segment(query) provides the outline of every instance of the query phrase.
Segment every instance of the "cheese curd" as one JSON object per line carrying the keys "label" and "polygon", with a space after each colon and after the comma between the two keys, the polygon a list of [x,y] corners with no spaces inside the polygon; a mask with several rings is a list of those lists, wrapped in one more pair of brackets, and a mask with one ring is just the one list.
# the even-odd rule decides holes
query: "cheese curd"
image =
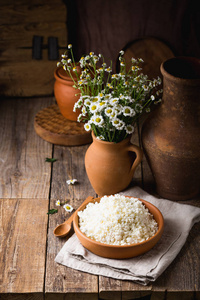
{"label": "cheese curd", "polygon": [[153,236],[158,231],[158,225],[153,216],[141,201],[133,197],[130,198],[117,194],[109,196],[105,196],[101,198],[100,202],[89,203],[84,210],[78,212],[79,220],[79,228],[86,236],[96,241],[107,244],[114,245],[128,245],[141,242],[146,240]]}

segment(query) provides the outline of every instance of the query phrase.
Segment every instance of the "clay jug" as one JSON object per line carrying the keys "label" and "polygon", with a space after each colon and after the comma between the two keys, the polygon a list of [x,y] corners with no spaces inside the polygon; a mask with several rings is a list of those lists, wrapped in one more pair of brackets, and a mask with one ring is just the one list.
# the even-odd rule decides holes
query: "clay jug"
{"label": "clay jug", "polygon": [[85,166],[87,174],[91,184],[95,191],[99,196],[115,194],[125,189],[130,183],[133,177],[134,172],[139,163],[141,162],[143,153],[141,149],[137,146],[130,143],[130,137],[129,137],[118,143],[103,141],[96,138],[92,132],[93,143],[89,147],[86,153],[85,158]]}
{"label": "clay jug", "polygon": [[[62,67],[58,67],[54,72],[54,76],[56,80],[54,86],[54,94],[61,113],[66,119],[68,119],[72,121],[77,121],[77,117],[81,112],[78,108],[74,113],[73,109],[75,102],[77,102],[79,98],[80,97],[75,95],[81,92],[73,87],[74,83],[72,79],[67,74],[63,69]],[[75,75],[74,78],[76,80]]]}
{"label": "clay jug", "polygon": [[163,76],[163,98],[160,106],[145,122],[142,129],[142,140],[144,152],[146,156],[155,179],[158,194],[162,197],[173,200],[185,200],[195,197],[200,191],[200,60],[196,58],[186,57],[177,57],[167,60],[161,64],[161,72]]}

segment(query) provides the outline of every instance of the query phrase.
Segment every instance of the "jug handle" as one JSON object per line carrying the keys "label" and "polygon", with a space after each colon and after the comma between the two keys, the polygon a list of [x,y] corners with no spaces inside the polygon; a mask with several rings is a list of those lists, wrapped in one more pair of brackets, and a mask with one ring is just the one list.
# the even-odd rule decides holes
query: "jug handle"
{"label": "jug handle", "polygon": [[136,145],[131,144],[130,146],[129,144],[128,151],[135,152],[136,154],[136,158],[133,163],[131,169],[131,171],[133,174],[136,168],[140,163],[142,160],[143,156],[143,152],[141,148]]}

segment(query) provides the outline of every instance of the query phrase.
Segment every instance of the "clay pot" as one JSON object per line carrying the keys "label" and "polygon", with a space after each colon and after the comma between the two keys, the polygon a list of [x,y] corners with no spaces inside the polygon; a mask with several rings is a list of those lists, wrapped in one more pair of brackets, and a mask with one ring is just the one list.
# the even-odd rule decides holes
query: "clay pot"
{"label": "clay pot", "polygon": [[142,129],[142,140],[144,151],[155,179],[158,194],[163,197],[174,200],[184,200],[192,198],[198,194],[200,190],[200,95],[200,60],[195,58],[183,57],[177,57],[165,61],[161,66],[161,72],[163,76],[163,98],[160,106],[145,122]]}
{"label": "clay pot", "polygon": [[141,162],[143,153],[141,149],[137,146],[130,143],[130,137],[118,143],[102,141],[96,138],[92,132],[93,142],[88,149],[85,156],[85,166],[87,174],[91,184],[95,191],[99,196],[115,194],[125,189],[130,183],[133,177],[134,172],[139,163]]}
{"label": "clay pot", "polygon": [[[78,108],[75,113],[74,111],[73,113],[73,109],[75,102],[77,102],[79,98],[80,97],[75,95],[81,92],[73,87],[74,83],[72,79],[67,74],[63,69],[62,67],[58,67],[54,72],[54,76],[56,80],[54,86],[54,94],[61,113],[64,117],[72,121],[77,121],[77,117],[81,112]],[[75,80],[77,79],[74,76]]]}

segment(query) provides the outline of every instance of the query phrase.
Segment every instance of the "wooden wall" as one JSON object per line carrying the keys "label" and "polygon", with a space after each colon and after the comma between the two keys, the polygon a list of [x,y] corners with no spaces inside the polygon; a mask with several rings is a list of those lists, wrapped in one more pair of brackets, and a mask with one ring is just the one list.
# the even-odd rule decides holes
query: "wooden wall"
{"label": "wooden wall", "polygon": [[[28,0],[1,0],[0,5],[0,95],[11,96],[28,96],[49,95],[53,93],[54,76],[53,73],[58,60],[48,60],[48,37],[57,37],[58,41],[59,47],[66,47],[67,43],[67,28],[66,24],[67,14],[66,5],[60,0]],[[43,37],[42,50],[42,59],[32,59],[32,48],[33,36],[39,36]],[[60,49],[60,53],[64,50]]]}
{"label": "wooden wall", "polygon": [[[0,0],[0,95],[11,96],[37,96],[53,94],[54,77],[53,73],[58,60],[48,60],[48,37],[57,37],[60,55],[64,50],[68,43],[72,43],[76,58],[80,59],[81,55],[93,51],[104,55],[108,63],[111,59],[115,64],[120,49],[130,50],[135,41],[144,41],[149,38],[156,38],[169,48],[176,55],[183,55],[200,57],[200,1],[190,0],[97,0]],[[159,53],[160,47],[153,43],[152,50],[146,55],[149,49],[144,42],[144,48],[140,49],[152,64],[152,57],[159,64],[161,60],[168,56]],[[32,45],[33,36],[43,36],[42,60],[32,58]]]}
{"label": "wooden wall", "polygon": [[76,19],[72,25],[69,24],[69,39],[75,45],[77,58],[83,54],[93,50],[96,53],[101,53],[108,59],[116,60],[119,52],[122,48],[127,49],[135,40],[151,37],[158,39],[165,43],[173,51],[175,55],[183,55],[200,57],[200,1],[192,0],[112,0],[84,0],[74,0],[72,5],[69,0],[65,0],[68,5],[68,11],[70,16],[75,11]]}

